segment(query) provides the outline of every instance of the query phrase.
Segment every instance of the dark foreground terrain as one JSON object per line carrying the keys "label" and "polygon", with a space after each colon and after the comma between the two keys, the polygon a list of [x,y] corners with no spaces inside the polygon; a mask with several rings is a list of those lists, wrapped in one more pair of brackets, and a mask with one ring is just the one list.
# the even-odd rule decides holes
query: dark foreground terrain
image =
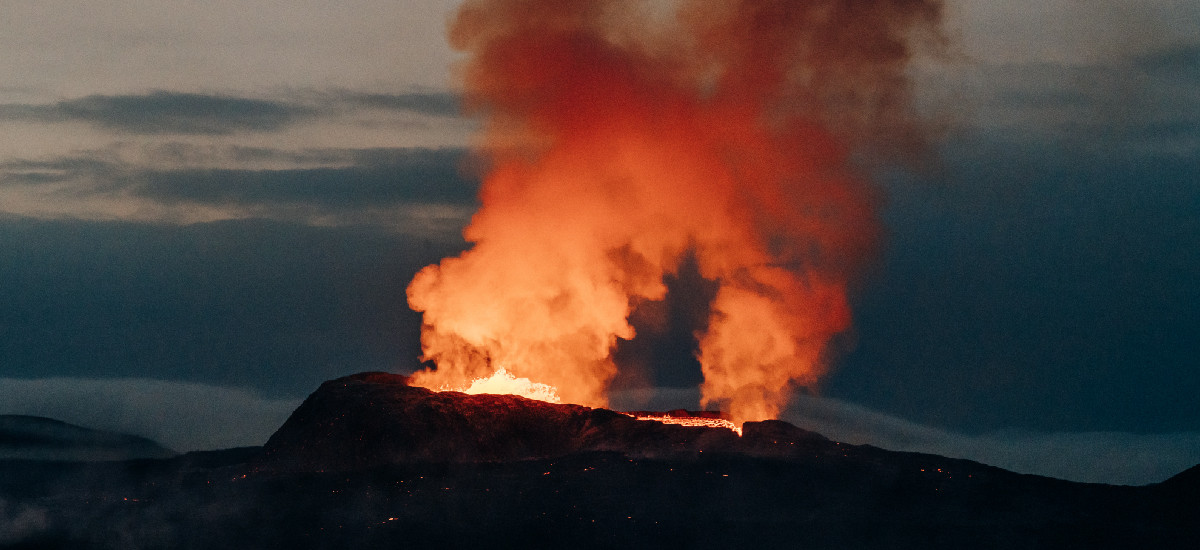
{"label": "dark foreground terrain", "polygon": [[1018,474],[968,461],[840,444],[780,422],[748,424],[741,439],[726,430],[658,425],[602,410],[551,405],[505,396],[466,396],[407,387],[402,377],[374,374],[331,380],[306,401],[264,447],[188,454],[171,458],[89,463],[9,460],[0,462],[0,546],[14,548],[380,548],[389,547],[586,548],[595,547],[738,548],[1193,548],[1200,535],[1200,469],[1193,468],[1161,484],[1139,487],[1082,484]]}

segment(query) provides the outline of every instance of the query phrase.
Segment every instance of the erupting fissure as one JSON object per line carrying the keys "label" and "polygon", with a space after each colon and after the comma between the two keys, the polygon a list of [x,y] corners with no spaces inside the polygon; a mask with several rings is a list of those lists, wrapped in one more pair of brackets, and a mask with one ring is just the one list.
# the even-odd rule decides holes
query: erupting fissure
{"label": "erupting fissure", "polygon": [[701,276],[717,285],[705,331],[697,335],[702,374],[701,405],[718,404],[735,423],[776,417],[796,385],[813,385],[828,366],[830,339],[851,327],[847,290],[873,249],[878,228],[875,192],[849,164],[850,154],[882,147],[909,148],[921,133],[911,114],[905,70],[914,36],[935,37],[941,9],[939,0],[751,0],[712,2],[705,0],[468,0],[451,26],[451,43],[469,55],[461,71],[466,108],[484,122],[477,152],[484,170],[480,209],[464,232],[471,249],[420,271],[408,287],[409,305],[423,314],[422,346],[435,368],[415,373],[413,383],[433,388],[495,387],[490,379],[555,395],[566,402],[605,407],[609,384],[619,371],[611,355],[618,340],[636,337],[628,316],[638,304],[665,298],[664,276],[675,272],[685,254],[693,255]]}
{"label": "erupting fissure", "polygon": [[468,394],[509,394],[552,403],[561,403],[560,399],[555,388],[546,384],[534,382],[527,378],[518,378],[509,373],[505,368],[500,367],[491,376],[474,379],[466,387],[455,387],[448,385],[444,385],[438,388],[439,391],[457,391]]}

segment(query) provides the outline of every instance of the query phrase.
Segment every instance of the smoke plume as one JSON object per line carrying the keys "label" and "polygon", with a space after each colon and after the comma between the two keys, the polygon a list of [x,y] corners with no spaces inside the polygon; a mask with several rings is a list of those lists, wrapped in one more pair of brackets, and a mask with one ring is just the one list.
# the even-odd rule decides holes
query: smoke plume
{"label": "smoke plume", "polygon": [[463,386],[502,367],[514,375],[556,387],[563,401],[603,407],[608,385],[618,371],[610,355],[617,341],[636,337],[627,319],[639,302],[664,299],[664,276],[675,272],[683,255],[693,254],[701,275],[717,284],[706,332],[698,335],[703,405],[717,403],[738,421],[775,417],[796,385],[812,385],[827,368],[829,340],[851,326],[846,289],[872,251],[878,230],[874,190],[849,164],[850,156],[865,150],[904,149],[920,138],[920,126],[911,115],[905,71],[915,40],[936,36],[941,9],[938,0],[768,0],[762,1],[469,0],[450,27],[451,44],[468,54],[462,74],[467,108],[484,121],[477,150],[485,170],[480,209],[465,231],[471,250],[420,271],[407,290],[410,306],[424,314],[423,350],[437,368],[417,373],[416,382],[430,387]]}

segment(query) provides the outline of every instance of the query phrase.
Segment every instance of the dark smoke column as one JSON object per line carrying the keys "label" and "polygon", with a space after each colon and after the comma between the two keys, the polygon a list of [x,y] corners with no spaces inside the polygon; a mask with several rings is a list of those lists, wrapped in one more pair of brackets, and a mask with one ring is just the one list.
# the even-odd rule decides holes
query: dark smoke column
{"label": "dark smoke column", "polygon": [[693,249],[703,276],[719,283],[707,333],[700,336],[704,402],[719,402],[738,421],[775,417],[795,385],[813,384],[825,369],[829,339],[851,326],[846,288],[871,252],[878,228],[872,189],[847,166],[849,153],[882,144],[903,147],[920,131],[910,115],[905,69],[913,36],[934,36],[941,11],[939,2],[906,0],[712,2],[704,1],[491,0],[466,3],[451,28],[452,44],[471,55],[462,72],[468,108],[485,122],[477,151],[487,162],[481,208],[464,234],[474,245],[467,253],[421,270],[408,289],[409,305],[424,313],[423,347],[438,369],[417,374],[418,384],[459,387],[499,369],[555,387],[564,401],[604,406],[608,383],[617,372],[610,355],[617,338],[635,337],[627,319],[634,304],[664,297],[663,275],[674,271],[683,252]]}

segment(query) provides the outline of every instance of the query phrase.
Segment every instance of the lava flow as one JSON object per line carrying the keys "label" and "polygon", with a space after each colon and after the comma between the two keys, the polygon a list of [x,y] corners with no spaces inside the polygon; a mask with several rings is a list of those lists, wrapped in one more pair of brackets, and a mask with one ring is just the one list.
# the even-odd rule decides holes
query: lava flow
{"label": "lava flow", "polygon": [[450,27],[451,44],[468,55],[462,70],[465,106],[484,123],[476,153],[484,169],[480,209],[464,232],[471,249],[420,271],[408,287],[409,305],[423,314],[422,351],[437,367],[414,374],[413,383],[431,388],[467,388],[499,371],[572,403],[605,407],[609,385],[619,370],[612,357],[617,341],[636,337],[628,317],[641,303],[665,299],[664,276],[675,273],[685,255],[695,259],[700,276],[716,284],[705,329],[697,333],[702,406],[721,406],[735,423],[776,417],[796,386],[813,385],[828,367],[831,340],[852,324],[847,292],[874,247],[878,230],[875,191],[850,164],[851,155],[878,148],[908,148],[922,133],[911,112],[905,69],[916,37],[936,37],[941,8],[939,0],[774,0],[714,2],[703,0],[469,0]]}
{"label": "lava flow", "polygon": [[703,427],[728,429],[740,436],[743,434],[742,426],[719,416],[701,413],[697,414],[690,413],[684,414],[678,414],[674,412],[662,413],[642,412],[635,412],[625,413],[639,420],[660,422],[666,424],[672,424],[693,427]]}

